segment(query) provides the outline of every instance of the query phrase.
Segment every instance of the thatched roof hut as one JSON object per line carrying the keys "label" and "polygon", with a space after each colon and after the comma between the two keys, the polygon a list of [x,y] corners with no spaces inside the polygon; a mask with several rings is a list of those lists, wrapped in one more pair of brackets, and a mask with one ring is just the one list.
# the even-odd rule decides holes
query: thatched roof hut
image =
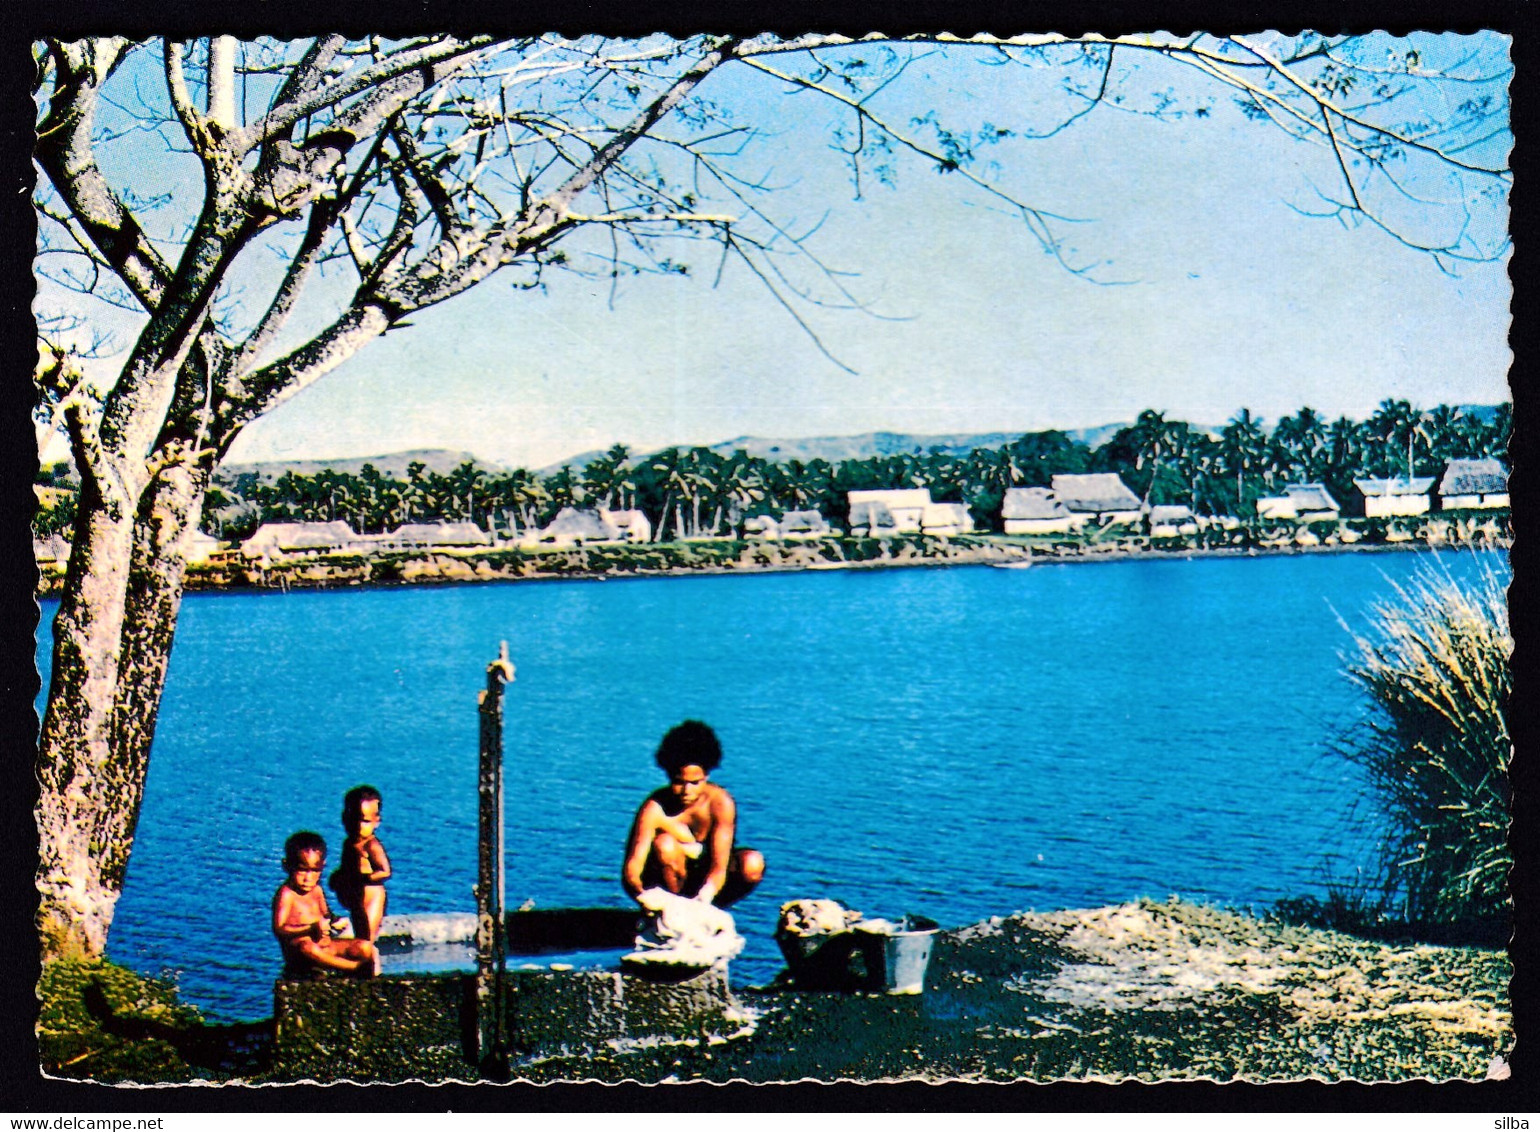
{"label": "thatched roof hut", "polygon": [[354,547],[363,540],[344,520],[327,522],[271,522],[262,524],[241,546],[242,554],[253,556],[274,552],[285,554],[322,554]]}
{"label": "thatched roof hut", "polygon": [[594,542],[610,542],[619,541],[621,534],[619,528],[609,522],[596,510],[563,507],[551,524],[537,533],[537,541],[543,544],[570,545]]}
{"label": "thatched roof hut", "polygon": [[1086,521],[1086,516],[1076,516],[1059,500],[1051,489],[1043,487],[1008,488],[1002,501],[1001,519],[1005,534],[1042,534],[1065,533]]}
{"label": "thatched roof hut", "polygon": [[381,541],[392,546],[404,548],[421,548],[475,546],[482,546],[491,544],[491,536],[472,522],[406,523],[382,537]]}
{"label": "thatched roof hut", "polygon": [[1127,487],[1116,473],[1090,473],[1086,474],[1053,474],[1051,486],[1054,496],[1072,513],[1104,515],[1137,515],[1141,508],[1141,500]]}
{"label": "thatched roof hut", "polygon": [[1154,505],[1150,507],[1149,518],[1152,525],[1180,523],[1193,520],[1194,516],[1190,507],[1186,505]]}
{"label": "thatched roof hut", "polygon": [[1501,462],[1494,458],[1458,459],[1450,460],[1438,485],[1438,493],[1441,497],[1454,496],[1488,495],[1508,492],[1508,472]]}
{"label": "thatched roof hut", "polygon": [[922,530],[928,533],[947,535],[965,533],[974,530],[974,524],[971,513],[966,505],[958,502],[940,502],[927,505],[922,516]]}
{"label": "thatched roof hut", "polygon": [[625,541],[636,543],[645,543],[650,541],[652,536],[652,525],[645,513],[637,508],[624,510],[601,510],[597,513],[601,519],[616,529],[617,536]]}
{"label": "thatched roof hut", "polygon": [[929,488],[856,490],[847,491],[847,500],[850,507],[852,534],[855,526],[863,522],[855,517],[862,506],[869,504],[878,504],[885,508],[892,518],[894,528],[899,531],[917,531],[921,529],[924,509],[932,503]]}
{"label": "thatched roof hut", "polygon": [[779,533],[779,528],[775,519],[769,515],[758,515],[750,517],[744,521],[743,530],[745,537],[760,538],[777,538]]}
{"label": "thatched roof hut", "polygon": [[1002,503],[1002,520],[1054,519],[1069,517],[1071,513],[1050,489],[1042,487],[1011,488],[1006,491]]}

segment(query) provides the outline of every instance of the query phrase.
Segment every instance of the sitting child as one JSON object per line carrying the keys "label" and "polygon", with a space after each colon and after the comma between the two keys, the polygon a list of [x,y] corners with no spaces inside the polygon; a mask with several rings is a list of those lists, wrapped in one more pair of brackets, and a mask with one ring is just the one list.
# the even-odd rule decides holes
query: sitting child
{"label": "sitting child", "polygon": [[300,975],[328,968],[367,977],[378,972],[378,956],[371,941],[351,938],[335,938],[348,931],[348,920],[331,916],[320,880],[326,854],[325,841],[315,832],[303,831],[291,835],[285,843],[284,867],[289,877],[278,889],[273,899],[272,929],[284,954],[286,975]]}
{"label": "sitting child", "polygon": [[391,866],[383,846],[375,834],[381,822],[381,795],[374,787],[360,784],[345,794],[342,820],[347,836],[339,865],[330,878],[332,888],[352,918],[355,936],[372,941],[377,939],[386,904],[385,882],[391,875]]}

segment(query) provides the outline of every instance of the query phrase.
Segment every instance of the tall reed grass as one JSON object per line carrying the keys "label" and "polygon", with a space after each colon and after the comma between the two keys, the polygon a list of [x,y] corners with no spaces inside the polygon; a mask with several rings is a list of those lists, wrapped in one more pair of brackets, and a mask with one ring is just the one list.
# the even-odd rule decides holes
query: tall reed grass
{"label": "tall reed grass", "polygon": [[1506,570],[1499,561],[1487,557],[1475,581],[1455,580],[1447,568],[1430,563],[1371,611],[1369,631],[1353,635],[1357,652],[1348,659],[1349,676],[1366,690],[1375,705],[1365,730],[1345,747],[1344,754],[1366,770],[1385,821],[1381,879],[1386,912],[1410,927],[1458,928],[1482,938],[1506,937],[1509,920],[1510,735],[1507,715],[1512,683],[1510,660],[1513,648],[1505,589]]}

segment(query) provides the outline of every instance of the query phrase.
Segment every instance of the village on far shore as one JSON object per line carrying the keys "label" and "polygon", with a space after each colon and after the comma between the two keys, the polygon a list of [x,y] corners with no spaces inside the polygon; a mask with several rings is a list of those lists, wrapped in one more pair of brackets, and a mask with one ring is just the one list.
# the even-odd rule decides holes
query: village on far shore
{"label": "village on far shore", "polygon": [[[1255,501],[1255,516],[1203,515],[1182,504],[1150,505],[1111,472],[1054,474],[1048,487],[1011,487],[1004,492],[996,531],[978,532],[970,509],[962,503],[933,501],[929,488],[848,490],[843,527],[814,509],[742,517],[735,532],[678,538],[683,543],[757,543],[920,538],[918,557],[957,560],[990,543],[1058,556],[1109,551],[1288,548],[1396,543],[1505,545],[1508,540],[1508,470],[1495,458],[1448,460],[1442,475],[1356,479],[1345,508],[1320,483],[1293,483]],[[377,534],[361,534],[343,521],[264,522],[245,540],[224,541],[195,530],[186,549],[190,572],[218,571],[214,584],[265,584],[268,570],[316,560],[445,554],[461,556],[508,550],[530,555],[595,547],[641,547],[654,544],[652,523],[642,509],[566,506],[547,525],[520,530],[514,522],[487,530],[472,522],[410,522]],[[33,544],[45,591],[66,567],[70,545],[58,534]],[[840,561],[756,559],[750,556],[695,565],[779,566],[838,565]],[[402,580],[457,579],[473,575],[455,569],[420,571]],[[960,555],[925,542],[969,537]],[[350,575],[327,572],[294,580],[347,582]],[[873,557],[859,555],[842,560],[852,565]],[[520,572],[526,577],[541,574],[538,566]],[[892,559],[885,546],[874,560]]]}

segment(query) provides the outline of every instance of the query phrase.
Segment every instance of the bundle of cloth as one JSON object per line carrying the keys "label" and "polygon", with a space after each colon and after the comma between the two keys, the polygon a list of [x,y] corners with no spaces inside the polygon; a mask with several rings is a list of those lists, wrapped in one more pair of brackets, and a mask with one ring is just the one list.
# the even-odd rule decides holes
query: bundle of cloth
{"label": "bundle of cloth", "polygon": [[802,936],[834,934],[855,926],[862,921],[862,912],[847,909],[834,899],[803,899],[788,902],[781,907],[777,934]]}
{"label": "bundle of cloth", "polygon": [[623,957],[624,962],[637,965],[706,968],[724,965],[743,950],[746,941],[736,932],[733,918],[728,912],[709,903],[684,897],[660,888],[649,888],[640,893],[637,899],[647,913],[643,926],[635,941],[635,950]]}

